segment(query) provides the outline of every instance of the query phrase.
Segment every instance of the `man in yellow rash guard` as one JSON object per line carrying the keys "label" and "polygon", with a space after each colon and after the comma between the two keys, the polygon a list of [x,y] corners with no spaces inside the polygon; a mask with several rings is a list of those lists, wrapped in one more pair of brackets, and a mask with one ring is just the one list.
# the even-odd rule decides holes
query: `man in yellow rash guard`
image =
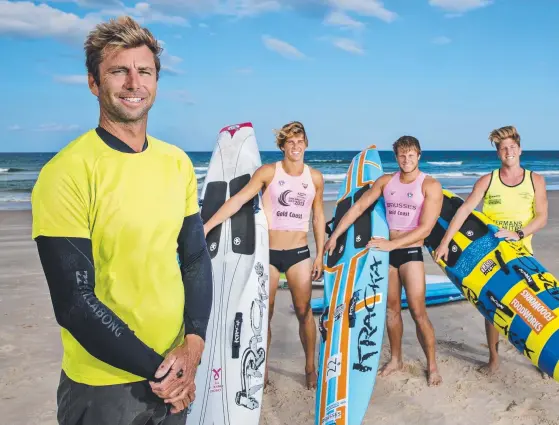
{"label": "man in yellow rash guard", "polygon": [[99,126],[83,134],[63,148],[41,171],[32,194],[33,234],[50,291],[56,319],[60,325],[63,348],[62,372],[57,395],[59,424],[64,425],[128,425],[137,424],[172,425],[185,423],[188,405],[194,400],[194,376],[201,357],[212,300],[212,272],[197,201],[197,181],[191,161],[182,150],[146,134],[148,112],[154,102],[160,68],[160,47],[151,33],[126,17],[98,25],[88,36],[85,47],[90,91],[98,98],[100,109]]}
{"label": "man in yellow rash guard", "polygon": [[[483,212],[501,228],[494,236],[511,240],[522,240],[528,250],[533,254],[533,248],[531,242],[532,236],[546,225],[548,214],[548,205],[545,182],[541,175],[521,167],[520,158],[522,151],[520,145],[520,136],[515,127],[507,126],[495,130],[490,133],[489,139],[496,147],[498,156],[501,161],[501,167],[494,171],[481,177],[475,184],[472,192],[454,216],[439,246],[435,251],[434,256],[436,261],[442,258],[446,261],[448,257],[449,243],[471,213],[482,200],[483,202]],[[486,320],[485,325],[489,351],[489,362],[487,366],[487,372],[492,373],[498,369],[499,363],[498,352],[499,334],[492,324]]]}

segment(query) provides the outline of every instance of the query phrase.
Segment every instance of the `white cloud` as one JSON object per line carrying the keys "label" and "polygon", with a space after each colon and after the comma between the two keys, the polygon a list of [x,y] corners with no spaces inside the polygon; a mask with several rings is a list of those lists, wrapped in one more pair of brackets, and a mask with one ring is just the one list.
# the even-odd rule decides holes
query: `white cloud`
{"label": "white cloud", "polygon": [[344,38],[337,38],[332,40],[333,45],[338,48],[347,52],[354,54],[362,55],[365,53],[363,48],[355,41],[350,39]]}
{"label": "white cloud", "polygon": [[87,84],[88,80],[87,81],[87,76],[86,74],[80,75],[82,74],[79,74],[75,75],[56,75],[54,76],[54,80],[60,83],[72,85],[76,85]]}
{"label": "white cloud", "polygon": [[152,23],[162,23],[171,25],[188,26],[187,20],[178,16],[169,16],[152,9],[148,3],[142,2],[138,3],[133,7],[126,7],[122,6],[109,9],[103,9],[97,12],[90,13],[82,17],[72,13],[65,12],[46,4],[37,4],[27,1],[16,2],[0,0],[0,35],[33,38],[41,38],[50,37],[67,42],[77,42],[82,43],[90,30],[102,20],[124,14],[128,14],[143,24]]}
{"label": "white cloud", "polygon": [[0,34],[33,38],[51,37],[65,41],[78,41],[82,42],[88,31],[94,27],[96,23],[92,20],[87,18],[81,18],[74,14],[64,12],[45,4],[37,5],[31,2],[13,2],[0,0]]}
{"label": "white cloud", "polygon": [[384,7],[383,1],[377,0],[329,0],[330,4],[340,10],[352,12],[365,16],[375,17],[386,22],[392,22],[399,16],[394,12],[390,11]]}
{"label": "white cloud", "polygon": [[472,10],[488,6],[492,4],[494,0],[429,0],[429,4],[434,7],[438,7],[450,13],[445,16],[450,17],[455,17],[460,16],[464,13]]}
{"label": "white cloud", "polygon": [[262,40],[264,44],[268,49],[277,53],[289,59],[304,59],[306,56],[294,46],[284,41],[271,37],[267,35],[262,36]]}
{"label": "white cloud", "polygon": [[177,10],[181,9],[193,13],[198,13],[204,15],[219,14],[239,17],[252,16],[287,9],[297,11],[304,10],[309,7],[321,9],[326,14],[353,12],[361,16],[378,18],[386,22],[392,22],[398,17],[396,13],[385,8],[382,0],[151,0],[150,4]]}
{"label": "white cloud", "polygon": [[80,6],[85,7],[97,7],[114,6],[122,4],[120,0],[46,0],[46,2],[55,3],[75,3]]}
{"label": "white cloud", "polygon": [[20,125],[15,124],[8,127],[9,132],[10,131],[19,131],[23,129]]}
{"label": "white cloud", "polygon": [[449,44],[453,41],[448,37],[444,36],[438,36],[440,37],[435,37],[432,41],[432,43],[440,45],[444,45]]}
{"label": "white cloud", "polygon": [[333,11],[329,14],[328,14],[324,21],[324,25],[337,26],[347,29],[361,29],[365,27],[363,23],[352,18],[343,12],[339,11]]}
{"label": "white cloud", "polygon": [[[161,55],[161,72],[166,73],[173,75],[177,75],[185,73],[180,69],[176,67],[184,60],[177,56],[169,54],[165,47]],[[162,40],[160,40],[160,45],[165,46],[165,42]]]}
{"label": "white cloud", "polygon": [[133,7],[119,7],[107,9],[103,9],[94,15],[98,16],[98,21],[100,21],[104,18],[112,17],[116,17],[120,15],[129,15],[141,24],[155,23],[159,23],[171,25],[185,26],[189,26],[188,21],[182,17],[178,16],[167,15],[153,9],[149,3],[145,2],[139,2]]}
{"label": "white cloud", "polygon": [[60,132],[71,131],[79,129],[79,127],[77,124],[67,125],[60,124],[56,123],[46,123],[48,124],[43,124],[41,125],[37,128],[32,131],[45,132]]}

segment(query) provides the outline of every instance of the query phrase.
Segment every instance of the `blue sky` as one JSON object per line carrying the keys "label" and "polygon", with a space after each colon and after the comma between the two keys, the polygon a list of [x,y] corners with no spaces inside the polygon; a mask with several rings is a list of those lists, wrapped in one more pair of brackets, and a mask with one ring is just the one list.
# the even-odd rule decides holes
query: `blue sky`
{"label": "blue sky", "polygon": [[0,48],[3,58],[0,70],[0,86],[6,101],[0,117],[0,151],[56,151],[80,134],[98,124],[98,104],[87,88],[82,44],[87,31],[99,21],[127,13],[148,26],[165,45],[158,97],[150,115],[148,132],[188,151],[212,150],[221,126],[252,120],[261,150],[274,150],[273,130],[289,120],[301,120],[307,128],[312,150],[359,149],[374,142],[383,150],[404,133],[417,136],[425,149],[492,149],[486,137],[493,128],[505,125],[517,125],[526,149],[558,149],[554,123],[559,115],[559,2],[550,0],[287,0],[161,0],[142,2],[107,0],[54,0],[42,2],[0,0]]}

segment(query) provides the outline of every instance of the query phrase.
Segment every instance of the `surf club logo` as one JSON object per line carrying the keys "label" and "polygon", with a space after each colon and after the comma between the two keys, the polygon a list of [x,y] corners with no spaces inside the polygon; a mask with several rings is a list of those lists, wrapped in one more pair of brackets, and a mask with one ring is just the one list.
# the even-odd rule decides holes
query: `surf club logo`
{"label": "surf club logo", "polygon": [[412,198],[413,197],[413,193],[412,192],[408,192],[407,194],[408,198]]}
{"label": "surf club logo", "polygon": [[235,237],[233,243],[237,246],[241,244],[241,238],[239,237]]}
{"label": "surf club logo", "polygon": [[287,207],[293,205],[300,206],[304,206],[306,198],[306,193],[299,192],[295,195],[290,195],[294,192],[288,189],[280,194],[278,198],[278,202],[283,206]]}
{"label": "surf club logo", "polygon": [[268,332],[262,328],[264,323],[263,318],[268,305],[264,301],[268,299],[267,288],[268,275],[264,273],[264,267],[262,263],[257,262],[254,269],[258,278],[258,294],[251,304],[250,323],[253,334],[249,342],[248,347],[244,350],[241,362],[241,390],[236,393],[235,401],[237,405],[253,410],[259,407],[260,402],[253,396],[263,388],[263,371],[259,370],[264,363],[266,356],[263,340],[263,333]]}
{"label": "surf club logo", "polygon": [[216,247],[217,249],[217,244],[218,243],[214,242],[210,245],[210,251],[215,251]]}
{"label": "surf club logo", "polygon": [[375,346],[378,344],[373,341],[373,338],[378,331],[378,326],[372,325],[372,319],[377,316],[375,311],[377,302],[377,296],[380,300],[380,294],[376,294],[381,287],[377,284],[386,278],[379,273],[379,268],[382,262],[373,256],[373,263],[370,267],[370,275],[371,279],[365,288],[363,297],[366,313],[363,318],[362,325],[358,335],[357,347],[358,361],[353,363],[352,368],[360,372],[370,372],[373,368],[365,363],[369,360],[379,354],[379,349]]}
{"label": "surf club logo", "polygon": [[481,265],[480,270],[484,275],[486,275],[492,271],[496,266],[496,264],[493,260],[489,259],[488,259]]}
{"label": "surf club logo", "polygon": [[306,189],[308,188],[308,184],[306,183],[302,183],[303,188]]}

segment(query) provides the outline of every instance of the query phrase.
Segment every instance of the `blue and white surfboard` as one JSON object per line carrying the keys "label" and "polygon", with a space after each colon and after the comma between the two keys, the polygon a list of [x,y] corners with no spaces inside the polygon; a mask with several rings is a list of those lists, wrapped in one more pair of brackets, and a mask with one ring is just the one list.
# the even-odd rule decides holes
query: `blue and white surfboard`
{"label": "blue and white surfboard", "polygon": [[[389,261],[387,252],[369,250],[366,245],[372,236],[389,238],[389,231],[385,215],[384,202],[382,198],[373,205],[343,234],[338,238],[335,252],[330,256],[325,253],[324,292],[324,311],[319,320],[321,335],[315,421],[316,425],[357,425],[361,423],[372,395],[381,352],[385,321]],[[355,156],[350,165],[345,180],[341,186],[334,213],[333,230],[346,212],[372,185],[383,173],[380,156],[374,145]]]}

